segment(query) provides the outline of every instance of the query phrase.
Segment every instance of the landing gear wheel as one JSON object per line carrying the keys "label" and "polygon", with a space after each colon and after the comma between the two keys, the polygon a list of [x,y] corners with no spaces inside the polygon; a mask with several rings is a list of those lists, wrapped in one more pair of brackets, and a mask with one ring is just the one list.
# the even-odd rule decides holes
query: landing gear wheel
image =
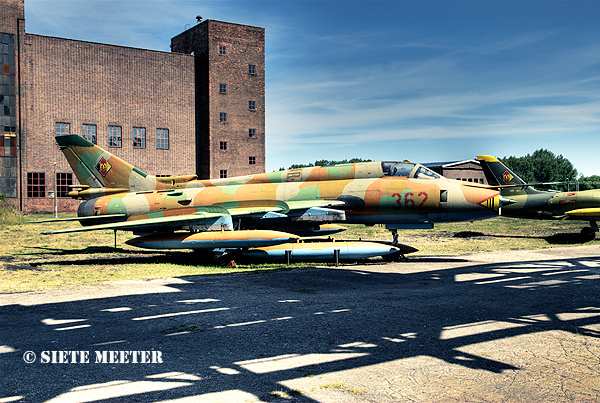
{"label": "landing gear wheel", "polygon": [[208,250],[193,250],[193,252],[194,260],[195,264],[214,265],[219,263],[218,259],[212,251]]}
{"label": "landing gear wheel", "polygon": [[590,227],[584,227],[583,229],[582,227],[581,233],[582,239],[583,237],[585,241],[590,241],[594,239],[595,239],[595,231]]}
{"label": "landing gear wheel", "polygon": [[382,256],[382,259],[387,262],[393,262],[408,261],[408,259],[401,253],[403,252],[397,251],[399,252],[395,252]]}

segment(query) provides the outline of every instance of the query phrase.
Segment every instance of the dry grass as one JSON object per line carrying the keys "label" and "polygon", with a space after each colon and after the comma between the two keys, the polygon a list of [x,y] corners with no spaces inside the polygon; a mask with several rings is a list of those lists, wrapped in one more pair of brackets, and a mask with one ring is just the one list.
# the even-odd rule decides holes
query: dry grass
{"label": "dry grass", "polygon": [[[528,220],[504,217],[480,221],[439,224],[432,230],[398,230],[399,242],[420,249],[413,256],[463,255],[478,252],[505,250],[540,249],[561,246],[588,244],[595,244],[600,245],[600,240],[587,241],[581,237],[580,230],[590,224],[579,221]],[[366,227],[361,225],[357,225],[344,232],[336,234],[336,238],[353,239],[391,240],[390,232],[382,226]]]}
{"label": "dry grass", "polygon": [[23,223],[25,220],[24,216],[16,209],[15,209],[13,205],[7,202],[3,194],[0,194],[0,226],[11,224],[16,224]]}
{"label": "dry grass", "polygon": [[[77,227],[78,222],[40,223],[31,222],[52,218],[51,215],[33,215],[0,221],[0,236],[2,240],[0,251],[0,292],[18,292],[65,286],[90,285],[110,281],[148,279],[279,269],[287,266],[280,264],[256,264],[240,265],[236,268],[222,267],[204,259],[197,253],[186,251],[160,252],[143,250],[126,245],[125,241],[133,236],[127,232],[117,232],[118,249],[114,249],[114,232],[102,231],[57,235],[41,235],[44,230]],[[578,234],[584,223],[579,222],[523,220],[504,218],[499,218],[471,223],[439,224],[434,230],[413,230],[399,231],[400,242],[420,249],[416,256],[461,255],[481,251],[548,248],[555,246],[578,245],[584,242]],[[379,226],[369,227],[353,224],[348,231],[338,234],[335,238],[354,239],[391,240],[390,232]],[[59,218],[73,217],[73,214],[60,214]],[[588,243],[600,245],[599,239]],[[295,268],[310,264],[295,264]]]}
{"label": "dry grass", "polygon": [[[3,224],[0,228],[2,243],[0,250],[0,292],[18,292],[65,286],[91,285],[111,281],[165,278],[195,275],[218,274],[280,268],[283,265],[245,265],[231,268],[218,265],[197,253],[185,251],[160,252],[144,250],[126,245],[125,241],[135,236],[128,232],[117,232],[117,249],[114,248],[115,238],[114,231],[100,231],[53,235],[40,235],[50,229],[70,228],[79,226],[78,222],[37,223],[37,221],[52,219],[53,215],[29,215],[24,223],[10,224]],[[73,217],[73,214],[59,214],[59,218]]]}

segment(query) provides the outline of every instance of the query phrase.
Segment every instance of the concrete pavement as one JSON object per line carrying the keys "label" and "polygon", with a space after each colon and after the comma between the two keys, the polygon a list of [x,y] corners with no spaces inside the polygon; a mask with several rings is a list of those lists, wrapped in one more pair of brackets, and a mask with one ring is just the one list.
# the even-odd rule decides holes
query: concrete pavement
{"label": "concrete pavement", "polygon": [[[16,294],[0,294],[0,402],[120,402],[124,401],[227,402],[496,402],[600,402],[600,249],[585,246],[528,251],[476,254],[454,258],[416,258],[404,263],[352,265],[150,281],[119,282],[101,286]],[[140,362],[146,351],[151,360]]]}

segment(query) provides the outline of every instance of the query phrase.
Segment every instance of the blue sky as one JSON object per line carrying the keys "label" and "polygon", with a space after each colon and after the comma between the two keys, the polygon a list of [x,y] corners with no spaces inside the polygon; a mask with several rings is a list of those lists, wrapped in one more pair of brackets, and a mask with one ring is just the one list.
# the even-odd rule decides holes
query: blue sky
{"label": "blue sky", "polygon": [[151,1],[145,0],[95,1],[25,0],[26,30],[31,33],[165,51],[169,51],[170,38],[196,22],[195,16],[264,27],[266,32],[267,171],[320,159],[369,158],[375,160],[447,161],[473,158],[478,154],[524,156],[542,147],[568,158],[583,175],[600,174],[600,1],[433,1]]}

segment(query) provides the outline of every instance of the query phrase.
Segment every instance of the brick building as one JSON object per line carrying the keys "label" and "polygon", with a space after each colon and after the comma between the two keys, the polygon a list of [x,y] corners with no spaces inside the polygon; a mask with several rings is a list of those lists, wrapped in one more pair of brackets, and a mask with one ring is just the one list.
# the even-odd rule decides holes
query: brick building
{"label": "brick building", "polygon": [[447,178],[483,184],[488,184],[487,180],[478,160],[465,160],[463,161],[425,163],[424,165],[441,175]]}
{"label": "brick building", "polygon": [[0,192],[25,212],[48,212],[54,209],[53,190],[57,186],[59,211],[73,211],[80,202],[62,196],[76,179],[54,140],[54,136],[72,133],[80,134],[144,171],[153,175],[197,174],[199,178],[218,178],[265,172],[265,119],[264,28],[206,20],[171,39],[171,53],[50,37],[25,33],[24,0],[0,0],[0,49],[2,53],[2,80],[0,84],[0,106],[2,110],[0,130]]}

